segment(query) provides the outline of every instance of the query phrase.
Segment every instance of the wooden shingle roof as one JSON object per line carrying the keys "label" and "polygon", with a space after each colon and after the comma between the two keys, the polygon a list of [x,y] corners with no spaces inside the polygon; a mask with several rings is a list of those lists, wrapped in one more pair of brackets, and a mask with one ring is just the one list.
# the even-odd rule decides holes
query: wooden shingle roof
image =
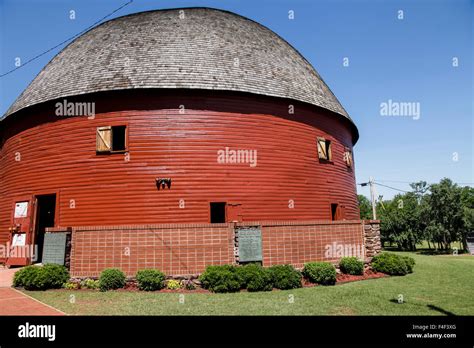
{"label": "wooden shingle roof", "polygon": [[312,104],[332,111],[348,118],[347,113],[310,63],[289,44],[271,30],[251,20],[230,12],[207,8],[184,8],[143,12],[116,18],[91,29],[73,41],[48,63],[6,112],[5,117],[29,106],[56,99],[95,92],[125,89],[150,88],[176,88],[237,91],[292,99]]}

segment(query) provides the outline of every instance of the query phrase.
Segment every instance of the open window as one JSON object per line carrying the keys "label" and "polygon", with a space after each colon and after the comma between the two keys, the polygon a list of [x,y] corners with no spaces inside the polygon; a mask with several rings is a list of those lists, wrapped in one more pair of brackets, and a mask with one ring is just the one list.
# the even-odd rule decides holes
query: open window
{"label": "open window", "polygon": [[210,222],[213,223],[225,223],[226,221],[226,202],[211,202],[210,205]]}
{"label": "open window", "polygon": [[347,167],[352,168],[353,166],[353,157],[352,152],[349,148],[345,148],[345,153],[344,151],[343,159],[347,166]]}
{"label": "open window", "polygon": [[317,141],[318,147],[318,156],[320,160],[331,161],[332,159],[331,145],[331,141],[324,138],[318,137]]}
{"label": "open window", "polygon": [[345,206],[337,203],[331,203],[331,219],[332,221],[345,220]]}
{"label": "open window", "polygon": [[114,126],[98,127],[96,135],[96,153],[104,153],[127,152],[127,145],[126,126],[122,125],[120,126]]}

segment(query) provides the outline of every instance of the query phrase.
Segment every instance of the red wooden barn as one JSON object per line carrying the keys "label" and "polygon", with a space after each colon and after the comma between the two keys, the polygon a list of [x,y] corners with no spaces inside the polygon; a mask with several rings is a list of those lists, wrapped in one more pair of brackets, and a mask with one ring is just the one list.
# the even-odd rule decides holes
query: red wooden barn
{"label": "red wooden barn", "polygon": [[[306,261],[339,259],[341,247],[359,249],[360,257],[366,257],[367,225],[359,220],[352,148],[358,138],[357,128],[331,91],[308,61],[286,41],[264,26],[234,13],[206,8],[184,8],[136,13],[108,21],[90,30],[73,41],[49,62],[8,110],[0,123],[1,148],[0,177],[0,244],[7,246],[0,260],[10,265],[35,262],[66,262],[74,276],[95,276],[106,267],[119,267],[130,275],[142,268],[158,268],[170,274],[186,275],[200,273],[206,265],[260,261],[265,265],[288,263],[300,266]],[[17,247],[37,244],[36,258],[8,254],[13,243]]]}

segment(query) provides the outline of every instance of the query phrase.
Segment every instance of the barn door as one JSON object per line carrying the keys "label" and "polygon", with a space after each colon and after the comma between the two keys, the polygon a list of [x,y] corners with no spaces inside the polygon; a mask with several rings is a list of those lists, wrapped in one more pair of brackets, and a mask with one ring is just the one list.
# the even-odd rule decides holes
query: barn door
{"label": "barn door", "polygon": [[34,210],[32,196],[27,197],[20,197],[15,200],[13,205],[12,212],[11,225],[9,229],[9,247],[6,264],[8,266],[18,265],[19,266],[27,265],[32,263],[35,250],[32,245],[33,243],[32,218]]}

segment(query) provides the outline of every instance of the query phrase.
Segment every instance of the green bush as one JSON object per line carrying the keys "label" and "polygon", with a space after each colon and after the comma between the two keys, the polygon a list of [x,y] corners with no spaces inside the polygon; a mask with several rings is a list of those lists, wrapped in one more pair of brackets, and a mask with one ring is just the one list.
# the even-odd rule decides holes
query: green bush
{"label": "green bush", "polygon": [[304,265],[303,274],[307,279],[313,283],[317,283],[323,285],[334,285],[336,281],[336,270],[335,266],[331,263],[327,262],[312,262]]}
{"label": "green bush", "polygon": [[413,273],[413,269],[415,264],[415,259],[409,256],[400,256],[405,262],[405,263],[407,267],[408,273]]}
{"label": "green bush", "polygon": [[364,271],[364,262],[360,260],[355,257],[344,257],[340,259],[339,266],[342,273],[354,275],[362,275]]}
{"label": "green bush", "polygon": [[204,288],[214,292],[235,292],[241,290],[242,280],[236,267],[231,265],[221,265],[219,266],[208,266],[205,271],[199,278],[200,281],[203,287]]}
{"label": "green bush", "polygon": [[264,268],[258,264],[249,264],[236,269],[242,281],[241,287],[246,289],[251,292],[258,291],[270,291],[273,289],[272,274],[268,269]]}
{"label": "green bush", "polygon": [[269,268],[269,270],[271,273],[273,285],[276,288],[284,290],[287,289],[299,288],[302,286],[301,281],[301,273],[295,269],[290,265],[276,265]]}
{"label": "green bush", "polygon": [[158,290],[163,288],[163,283],[165,279],[165,274],[158,270],[152,269],[144,269],[146,270],[141,270],[137,272],[136,277],[138,284],[138,289],[146,291],[151,291]]}
{"label": "green bush", "polygon": [[391,275],[405,275],[409,273],[413,272],[413,267],[415,263],[414,259],[410,257],[406,256],[401,256],[396,254],[384,252],[372,258],[372,268],[373,270]]}
{"label": "green bush", "polygon": [[124,273],[120,270],[115,268],[106,269],[101,272],[99,279],[99,287],[101,291],[113,290],[114,289],[122,288],[125,286],[126,280]]}
{"label": "green bush", "polygon": [[13,286],[18,287],[23,287],[27,290],[44,290],[61,288],[69,279],[69,272],[65,266],[53,264],[47,264],[43,266],[28,266],[16,272],[13,281]]}
{"label": "green bush", "polygon": [[100,284],[99,280],[96,280],[88,278],[81,281],[81,287],[84,288],[94,290],[96,290],[100,288]]}

